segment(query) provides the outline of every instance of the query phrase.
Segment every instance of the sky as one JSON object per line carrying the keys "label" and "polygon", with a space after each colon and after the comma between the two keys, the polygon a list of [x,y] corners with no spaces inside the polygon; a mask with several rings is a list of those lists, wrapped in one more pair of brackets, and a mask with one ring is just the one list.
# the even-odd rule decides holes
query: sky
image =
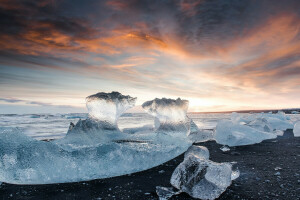
{"label": "sky", "polygon": [[275,1],[271,0],[102,0],[41,0],[37,1],[27,0],[0,0],[0,113],[51,113],[86,112],[85,97],[94,93],[116,91],[138,98],[137,105],[155,98],[180,98],[190,100],[189,112],[209,112],[238,110],[296,108],[300,108],[300,1],[296,0]]}

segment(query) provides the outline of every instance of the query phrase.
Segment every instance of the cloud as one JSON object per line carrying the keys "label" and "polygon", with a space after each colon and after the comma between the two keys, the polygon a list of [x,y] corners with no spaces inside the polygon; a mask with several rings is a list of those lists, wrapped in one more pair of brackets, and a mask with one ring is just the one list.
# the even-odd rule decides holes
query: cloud
{"label": "cloud", "polygon": [[20,103],[30,105],[42,106],[46,107],[50,107],[67,108],[75,108],[77,107],[66,105],[56,105],[48,103],[41,102],[37,101],[33,101],[17,99],[13,98],[0,98],[0,101],[7,103],[14,104],[16,103]]}
{"label": "cloud", "polygon": [[[93,0],[86,3],[79,1],[39,1],[37,2],[8,0],[0,2],[0,77],[7,77],[0,81],[8,85],[13,85],[17,79],[25,85],[30,81],[35,84],[42,83],[48,84],[50,88],[54,78],[52,72],[76,78],[67,80],[56,80],[65,84],[63,90],[70,92],[70,82],[83,85],[98,81],[99,89],[118,90],[120,86],[144,92],[195,98],[218,98],[225,101],[235,101],[248,100],[258,97],[265,98],[272,95],[293,95],[299,91],[299,77],[300,27],[300,3],[296,0],[281,1],[231,0],[227,1],[219,0],[143,1],[131,0],[127,1],[113,0],[101,1]],[[37,80],[30,80],[31,76],[20,77],[22,68],[32,72]],[[39,75],[40,71],[51,72],[48,79]],[[224,105],[221,101],[215,105]],[[13,69],[20,73],[12,73]],[[53,82],[52,90],[56,89]]]}

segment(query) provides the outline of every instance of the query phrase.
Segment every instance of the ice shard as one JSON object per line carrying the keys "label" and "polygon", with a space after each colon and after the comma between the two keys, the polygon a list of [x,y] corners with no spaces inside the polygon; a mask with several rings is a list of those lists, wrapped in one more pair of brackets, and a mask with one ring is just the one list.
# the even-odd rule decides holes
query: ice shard
{"label": "ice shard", "polygon": [[168,99],[164,98],[160,99],[157,98],[153,100],[145,102],[142,106],[144,110],[155,117],[156,117],[155,124],[156,131],[159,132],[179,137],[186,137],[190,132],[190,121],[186,115],[188,107],[189,102],[186,100],[182,100],[179,98],[175,100],[173,99]]}

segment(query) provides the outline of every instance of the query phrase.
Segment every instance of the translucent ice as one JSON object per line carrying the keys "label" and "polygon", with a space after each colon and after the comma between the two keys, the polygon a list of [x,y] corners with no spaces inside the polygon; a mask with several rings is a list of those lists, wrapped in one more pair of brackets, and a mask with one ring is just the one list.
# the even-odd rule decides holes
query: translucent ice
{"label": "translucent ice", "polygon": [[[268,127],[273,129],[270,131],[277,130],[281,130],[283,131],[287,129],[291,129],[293,128],[293,124],[288,120],[290,120],[289,116],[285,115],[285,113],[281,112],[275,114],[269,113],[246,114],[241,114],[233,112],[231,116],[231,121],[235,123],[243,124],[253,126],[251,127],[257,128],[260,130],[270,132],[265,129],[267,125]],[[264,129],[266,130],[262,130],[261,127]]]}
{"label": "translucent ice", "polygon": [[[9,183],[20,184],[43,184],[52,183],[73,182],[118,176],[148,169],[156,166],[170,160],[186,151],[191,144],[187,137],[189,129],[174,130],[180,138],[163,129],[157,132],[150,129],[145,130],[131,134],[122,133],[118,128],[116,122],[121,113],[134,104],[135,99],[128,96],[124,96],[119,93],[112,93],[98,93],[87,98],[87,102],[89,110],[89,117],[85,120],[80,120],[75,124],[71,124],[66,137],[52,142],[39,141],[29,137],[24,134],[18,129],[14,129],[0,128],[0,181]],[[164,103],[164,110],[168,110],[169,105],[173,111],[174,102],[180,103],[181,100],[169,100]],[[184,122],[179,122],[174,125],[183,125]],[[172,118],[173,113],[169,113],[168,118]],[[182,101],[185,105],[188,105],[187,101]],[[113,111],[108,111],[105,109],[113,109]]]}
{"label": "translucent ice", "polygon": [[128,109],[134,107],[136,100],[137,99],[129,96],[125,96],[119,93],[120,92],[115,92],[107,93],[101,92],[96,94],[88,96],[86,99],[86,104],[89,114],[89,118],[92,118],[93,120],[103,122],[103,124],[105,124],[109,127],[117,127],[117,119]]}
{"label": "translucent ice", "polygon": [[173,186],[178,189],[189,194],[191,196],[195,198],[204,199],[215,199],[219,197],[226,189],[231,183],[232,169],[232,165],[228,163],[216,163],[212,161],[194,156],[195,155],[190,155],[185,158],[183,162],[179,164],[173,173],[170,181]]}
{"label": "translucent ice", "polygon": [[253,144],[258,143],[266,139],[270,139],[275,138],[278,136],[276,134],[262,131],[252,128],[248,126],[235,123],[229,120],[222,120],[218,122],[215,133],[215,139],[217,143],[230,146],[237,146]]}
{"label": "translucent ice", "polygon": [[300,137],[300,121],[298,121],[294,126],[293,132],[295,137]]}
{"label": "translucent ice", "polygon": [[132,173],[154,167],[171,159],[183,153],[191,144],[179,138],[175,140],[170,137],[154,139],[150,141],[120,140],[117,142],[111,141],[104,144],[100,144],[93,146],[83,147],[77,148],[76,144],[66,149],[52,142],[47,142],[35,140],[19,132],[19,129],[5,129],[0,132],[0,181],[3,182],[18,184],[40,184],[55,183],[72,182],[117,176]]}
{"label": "translucent ice", "polygon": [[156,188],[156,192],[159,197],[159,200],[167,200],[174,195],[178,194],[179,193],[181,192],[177,192],[173,189],[175,188],[169,187],[165,187],[157,186]]}
{"label": "translucent ice", "polygon": [[193,155],[197,157],[205,159],[209,159],[209,152],[207,148],[203,146],[191,145],[193,146],[190,146],[188,150],[185,153],[184,157],[188,157],[189,155]]}
{"label": "translucent ice", "polygon": [[120,116],[128,109],[135,105],[136,99],[132,97],[123,95],[117,92],[105,93],[101,92],[87,97],[86,100],[86,105],[89,111],[88,118],[84,120],[79,120],[76,125],[72,124],[70,126],[67,135],[62,139],[53,142],[60,145],[63,149],[69,149],[75,147],[84,147],[107,143],[108,141],[115,140],[125,139],[126,135],[122,133],[119,129],[117,125],[117,121]]}
{"label": "translucent ice", "polygon": [[279,114],[273,114],[273,116],[269,117],[266,118],[270,124],[273,128],[273,129],[280,130],[285,131],[283,130],[291,129],[293,128],[293,124],[286,119],[282,119],[279,117],[277,117],[275,116]]}
{"label": "translucent ice", "polygon": [[200,130],[196,124],[195,124],[193,120],[190,119],[190,132],[189,136],[188,136],[190,140],[194,143],[204,142],[207,141],[212,140],[214,139],[214,135],[213,130]]}
{"label": "translucent ice", "polygon": [[186,115],[188,107],[189,102],[186,100],[182,100],[179,98],[175,100],[163,98],[161,99],[156,98],[155,100],[145,102],[142,106],[144,110],[155,117],[156,117],[155,124],[156,131],[161,133],[168,134],[178,137],[186,137],[190,132],[190,121]]}

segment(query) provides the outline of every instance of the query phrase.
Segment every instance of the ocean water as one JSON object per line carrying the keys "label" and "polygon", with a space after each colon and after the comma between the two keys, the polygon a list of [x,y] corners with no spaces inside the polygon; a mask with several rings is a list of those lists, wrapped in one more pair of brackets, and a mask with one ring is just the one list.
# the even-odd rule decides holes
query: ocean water
{"label": "ocean water", "polygon": [[[17,127],[21,129],[25,134],[39,140],[52,139],[58,139],[63,137],[66,135],[70,122],[76,123],[79,119],[83,119],[87,118],[87,113],[74,113],[70,114],[57,114],[53,115],[49,114],[26,114],[22,115],[8,114],[4,114],[0,115],[0,127]],[[118,127],[122,130],[129,128],[134,128],[141,127],[149,125],[154,125],[154,117],[153,117],[146,113],[125,113],[119,118],[118,123]],[[211,114],[195,113],[188,113],[188,117],[192,119],[200,129],[211,129],[215,128],[218,121],[224,119],[230,119],[231,113],[215,113]],[[290,116],[292,122],[300,120],[300,114],[287,115]]]}

